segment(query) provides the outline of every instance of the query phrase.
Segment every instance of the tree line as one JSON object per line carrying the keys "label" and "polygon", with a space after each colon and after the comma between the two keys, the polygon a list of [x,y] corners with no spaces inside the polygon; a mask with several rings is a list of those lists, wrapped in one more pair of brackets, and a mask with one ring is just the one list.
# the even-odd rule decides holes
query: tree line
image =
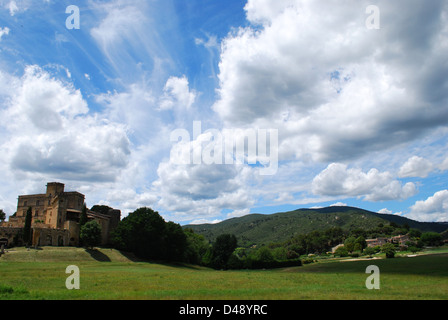
{"label": "tree line", "polygon": [[139,258],[171,262],[181,262],[205,266],[217,269],[270,268],[301,265],[300,260],[296,257],[289,259],[277,259],[270,251],[262,250],[246,254],[239,250],[236,236],[229,234],[224,234],[217,237],[211,245],[202,235],[197,234],[190,228],[183,229],[180,225],[173,222],[167,222],[155,211],[150,208],[144,207],[136,210],[120,221],[117,227],[112,233],[112,245],[115,249],[131,252]]}

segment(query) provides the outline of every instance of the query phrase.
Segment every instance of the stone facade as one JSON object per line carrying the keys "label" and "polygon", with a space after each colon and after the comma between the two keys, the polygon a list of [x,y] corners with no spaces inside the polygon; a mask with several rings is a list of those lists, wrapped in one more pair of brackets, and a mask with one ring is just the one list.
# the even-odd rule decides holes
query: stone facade
{"label": "stone facade", "polygon": [[[64,192],[65,185],[57,182],[47,183],[46,194],[26,195],[22,195],[18,197],[18,203],[15,217],[10,217],[8,221],[0,224],[0,243],[12,244],[10,243],[20,244],[27,211],[30,207],[32,211],[32,242],[33,246],[77,246],[79,243],[79,221],[85,201],[85,196],[78,192]],[[117,226],[121,216],[121,211],[113,209],[108,212],[101,214],[88,209],[87,215],[88,219],[97,221],[100,225],[102,229],[102,245],[108,244],[111,231]]]}

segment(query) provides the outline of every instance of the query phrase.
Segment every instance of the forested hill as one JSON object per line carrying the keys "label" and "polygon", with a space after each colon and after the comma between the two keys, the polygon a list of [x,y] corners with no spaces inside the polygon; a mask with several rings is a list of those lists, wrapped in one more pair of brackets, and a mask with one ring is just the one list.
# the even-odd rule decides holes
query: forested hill
{"label": "forested hill", "polygon": [[345,230],[349,230],[360,228],[367,230],[376,228],[380,223],[387,225],[392,222],[398,225],[408,225],[410,228],[417,229],[423,232],[430,231],[441,232],[448,229],[448,223],[436,223],[420,222],[396,215],[380,214],[354,207],[340,206],[329,207],[316,209],[300,209],[289,212],[284,212],[266,215],[260,214],[252,214],[237,218],[234,218],[215,224],[188,225],[183,227],[193,229],[196,233],[204,235],[208,240],[213,241],[218,235],[228,233],[236,236],[240,245],[245,246],[253,244],[261,245],[276,242],[281,242],[289,239],[294,236],[311,232],[315,230],[324,230],[333,227],[339,227]]}

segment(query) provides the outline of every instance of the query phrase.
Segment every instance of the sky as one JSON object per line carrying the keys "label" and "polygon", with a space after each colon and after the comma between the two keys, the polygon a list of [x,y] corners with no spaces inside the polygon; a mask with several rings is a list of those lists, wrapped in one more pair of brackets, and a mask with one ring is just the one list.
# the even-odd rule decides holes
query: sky
{"label": "sky", "polygon": [[46,182],[63,182],[67,191],[78,191],[86,195],[87,207],[101,204],[120,209],[123,217],[141,207],[152,207],[167,220],[182,224],[217,222],[251,213],[270,213],[335,205],[354,206],[381,213],[396,214],[419,221],[448,221],[448,2],[441,0],[369,0],[225,0],[0,0],[0,206],[9,217],[16,211],[18,195],[44,193]]}

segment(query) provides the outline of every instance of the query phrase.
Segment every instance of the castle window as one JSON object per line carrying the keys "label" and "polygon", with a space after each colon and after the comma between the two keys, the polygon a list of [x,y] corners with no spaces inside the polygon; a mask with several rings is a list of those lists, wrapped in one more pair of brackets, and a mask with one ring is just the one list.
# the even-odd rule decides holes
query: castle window
{"label": "castle window", "polygon": [[36,206],[39,206],[40,204],[40,200],[37,200],[36,202]]}
{"label": "castle window", "polygon": [[27,201],[24,201],[24,206],[27,206]]}
{"label": "castle window", "polygon": [[36,208],[35,213],[35,217],[37,217],[39,212]]}

